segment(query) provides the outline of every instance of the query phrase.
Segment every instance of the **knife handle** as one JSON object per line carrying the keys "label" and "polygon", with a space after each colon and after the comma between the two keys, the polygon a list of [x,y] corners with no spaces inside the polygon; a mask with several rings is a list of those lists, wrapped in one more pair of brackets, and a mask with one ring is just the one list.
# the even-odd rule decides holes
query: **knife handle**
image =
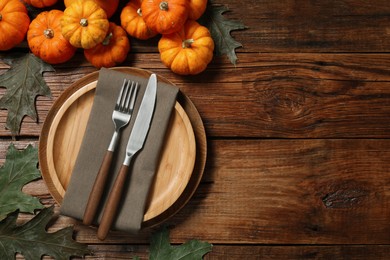
{"label": "knife handle", "polygon": [[106,237],[110,229],[117,211],[120,200],[121,200],[123,188],[125,183],[129,167],[126,165],[122,165],[119,172],[114,184],[107,200],[103,211],[103,215],[98,229],[97,236],[100,240],[104,240]]}
{"label": "knife handle", "polygon": [[84,214],[83,219],[83,223],[86,225],[91,225],[96,214],[105,186],[113,156],[113,152],[108,150],[107,150],[94,183],[92,190],[90,194]]}

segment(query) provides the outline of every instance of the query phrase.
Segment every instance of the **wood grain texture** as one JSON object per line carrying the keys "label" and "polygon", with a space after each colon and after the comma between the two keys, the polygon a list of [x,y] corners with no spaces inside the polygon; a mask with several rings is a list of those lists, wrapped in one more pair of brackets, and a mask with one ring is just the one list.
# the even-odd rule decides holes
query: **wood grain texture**
{"label": "wood grain texture", "polygon": [[303,246],[299,247],[293,246],[281,246],[277,245],[273,246],[249,246],[245,247],[233,246],[229,247],[216,245],[213,249],[212,253],[208,255],[203,259],[208,260],[223,260],[227,259],[231,260],[252,259],[263,259],[267,260],[272,259],[288,259],[293,260],[316,259],[329,259],[340,260],[344,259],[367,260],[383,260],[387,259],[390,252],[390,248],[387,246],[338,246]]}
{"label": "wood grain texture", "polygon": [[[183,223],[178,230],[215,243],[227,243],[234,240],[238,243],[309,244],[386,244],[390,238],[389,214],[390,178],[388,168],[390,143],[386,140],[227,140],[212,142],[209,151],[211,160],[208,165],[203,185],[193,202],[171,223]],[[180,235],[173,230],[173,234]]]}
{"label": "wood grain texture", "polygon": [[[213,245],[213,251],[204,257],[204,260],[219,260],[266,259],[287,259],[294,260],[317,259],[327,259],[342,260],[346,259],[365,260],[387,260],[390,250],[389,246],[328,246],[302,246],[298,247],[292,246],[247,246],[244,248],[237,246],[229,246]],[[83,259],[101,260],[108,259],[112,260],[121,259],[132,259],[136,256],[143,260],[147,260],[149,255],[149,248],[145,245],[128,245],[90,245],[89,248],[94,251],[94,256],[87,256]],[[24,259],[19,254],[16,258],[18,260]],[[47,257],[43,257],[44,260],[53,258]],[[83,258],[71,258],[74,260]]]}
{"label": "wood grain texture", "polygon": [[[386,244],[390,238],[390,228],[388,221],[390,214],[390,175],[387,164],[390,160],[390,142],[386,140],[217,140],[209,143],[209,159],[203,180],[194,197],[181,211],[167,223],[172,226],[172,242],[181,243],[187,239],[189,234],[196,238],[218,244],[357,244]],[[147,230],[139,236],[134,237],[118,232],[111,234],[105,242],[110,243],[119,243],[124,239],[133,243],[147,243],[151,230]],[[78,225],[80,229],[76,236],[80,241],[98,243],[94,230]],[[58,228],[65,226],[72,222],[69,218],[61,217],[57,223]],[[32,186],[43,193],[47,193],[47,189],[42,188],[43,182],[38,182]],[[48,194],[35,194],[44,199]]]}
{"label": "wood grain texture", "polygon": [[[151,70],[176,84],[195,104],[203,120],[208,138],[208,154],[206,168],[201,184],[188,204],[167,222],[171,230],[172,243],[178,244],[194,238],[214,243],[213,251],[204,259],[340,259],[375,260],[387,259],[390,254],[390,69],[390,4],[388,0],[332,0],[326,1],[267,0],[213,1],[231,9],[224,16],[244,23],[248,29],[231,33],[244,46],[237,49],[238,64],[233,66],[226,57],[214,57],[206,71],[200,75],[185,77],[173,74],[161,63],[157,48],[158,37],[145,41],[131,40],[131,51],[123,65]],[[12,141],[9,131],[4,128],[7,112],[0,109],[0,164],[4,163],[7,146],[12,142],[21,150],[30,143],[37,145],[43,122],[54,102],[73,82],[96,70],[83,57],[81,50],[68,62],[55,66],[56,72],[43,74],[52,92],[52,98],[38,97],[36,101],[39,119],[37,123],[27,117],[22,121],[21,136]],[[147,260],[151,230],[144,230],[137,237],[114,231],[103,243],[96,238],[96,230],[64,216],[59,216],[49,228],[49,233],[74,224],[76,241],[88,244],[95,254],[86,259],[130,259],[137,255]],[[47,206],[55,203],[42,179],[24,186],[23,191],[37,197]],[[10,67],[0,60],[0,75]],[[20,224],[30,219],[32,215],[24,214],[19,218]],[[16,50],[27,52],[26,43],[22,43]],[[6,91],[0,87],[0,97]],[[58,205],[54,210],[59,214]]]}
{"label": "wood grain texture", "polygon": [[[265,245],[259,246],[247,246],[244,248],[237,246],[233,246],[213,245],[213,251],[204,257],[204,260],[219,260],[266,259],[288,259],[293,260],[316,259],[327,259],[342,260],[346,259],[365,260],[387,260],[390,250],[389,246],[327,246],[302,246],[298,247],[292,246],[269,246]],[[89,248],[94,251],[94,256],[87,256],[84,258],[71,258],[74,259],[80,259],[103,260],[108,259],[112,260],[121,259],[133,259],[136,255],[142,260],[147,260],[149,255],[149,249],[147,245],[90,245]],[[17,254],[16,260],[24,259],[21,255]],[[43,260],[53,259],[54,258],[44,256]]]}
{"label": "wood grain texture", "polygon": [[[182,91],[190,97],[201,114],[209,135],[222,137],[311,138],[358,138],[362,137],[375,138],[388,138],[390,133],[390,85],[390,59],[389,55],[369,54],[288,54],[253,54],[244,56],[245,61],[235,68],[229,65],[224,60],[216,60],[210,69],[201,75],[185,78],[179,77],[163,68],[156,55],[148,55],[140,61],[142,66],[149,62],[146,68],[157,72],[180,87]],[[21,134],[25,136],[38,136],[49,109],[61,93],[74,82],[93,70],[83,67],[74,70],[72,77],[68,71],[58,70],[56,75],[44,75],[52,91],[53,99],[42,97],[37,98],[39,124],[27,117],[23,120]],[[6,110],[0,110],[0,122],[5,122]],[[0,132],[1,136],[10,136],[9,130],[1,128]],[[207,95],[203,94],[207,89]]]}
{"label": "wood grain texture", "polygon": [[[236,40],[244,44],[244,48],[239,48],[237,52],[281,52],[285,53],[292,52],[368,52],[372,53],[381,52],[387,52],[390,48],[389,32],[388,30],[390,6],[387,0],[378,0],[374,1],[360,0],[299,1],[293,0],[282,0],[278,1],[268,0],[248,0],[242,1],[224,0],[222,1],[214,1],[214,3],[227,6],[230,11],[224,14],[227,18],[243,22],[249,29],[233,33]],[[132,53],[157,53],[158,36],[148,41],[131,40]],[[118,22],[118,18],[114,17],[113,21]]]}
{"label": "wood grain texture", "polygon": [[[248,43],[238,52],[353,52],[385,52],[389,50],[390,42],[386,36],[389,32],[386,25],[389,21],[388,15],[390,7],[386,0],[374,1],[347,0],[341,1],[334,0],[328,1],[304,1],[286,0],[280,1],[264,0],[260,1],[252,0],[241,2],[230,0],[222,2],[232,11],[226,15],[230,18],[240,20],[250,28],[234,35],[238,41]],[[385,26],[377,26],[381,23]]]}

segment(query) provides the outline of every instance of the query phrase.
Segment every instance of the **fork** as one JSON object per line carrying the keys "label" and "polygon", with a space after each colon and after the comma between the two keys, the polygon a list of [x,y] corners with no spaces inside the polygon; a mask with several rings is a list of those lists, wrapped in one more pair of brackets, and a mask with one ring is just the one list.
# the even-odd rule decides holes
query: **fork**
{"label": "fork", "polygon": [[115,128],[114,132],[103,160],[91,191],[83,217],[83,223],[86,225],[91,225],[96,213],[105,186],[113,156],[119,137],[121,128],[128,124],[131,118],[138,89],[138,83],[136,82],[125,79],[117,99],[112,116],[112,120],[114,124]]}

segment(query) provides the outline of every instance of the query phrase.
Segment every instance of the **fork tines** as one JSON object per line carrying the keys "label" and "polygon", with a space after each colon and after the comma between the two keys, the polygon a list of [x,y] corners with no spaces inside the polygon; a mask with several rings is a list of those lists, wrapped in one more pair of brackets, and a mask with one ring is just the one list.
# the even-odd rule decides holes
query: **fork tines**
{"label": "fork tines", "polygon": [[132,111],[134,107],[136,95],[132,94],[137,92],[138,88],[138,82],[131,81],[126,79],[125,78],[119,95],[115,106],[115,110],[126,113],[132,112]]}

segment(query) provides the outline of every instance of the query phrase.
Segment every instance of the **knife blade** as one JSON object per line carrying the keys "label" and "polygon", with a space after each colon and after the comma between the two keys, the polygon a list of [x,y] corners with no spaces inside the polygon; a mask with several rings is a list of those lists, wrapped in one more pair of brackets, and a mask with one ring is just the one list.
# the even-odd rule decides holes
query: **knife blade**
{"label": "knife blade", "polygon": [[147,87],[137,116],[135,121],[134,126],[129,139],[126,150],[126,156],[123,164],[129,166],[132,156],[138,152],[142,148],[149,130],[152,117],[154,113],[155,104],[156,100],[157,84],[157,78],[155,74],[152,74],[149,79]]}
{"label": "knife blade", "polygon": [[101,240],[105,239],[111,227],[113,220],[116,215],[117,209],[121,198],[124,185],[133,156],[142,149],[148,134],[155,108],[157,88],[157,78],[155,74],[152,74],[149,79],[136,119],[127,144],[126,151],[126,156],[113,185],[108,197],[107,201],[103,210],[103,215],[101,219],[97,234],[97,237]]}

